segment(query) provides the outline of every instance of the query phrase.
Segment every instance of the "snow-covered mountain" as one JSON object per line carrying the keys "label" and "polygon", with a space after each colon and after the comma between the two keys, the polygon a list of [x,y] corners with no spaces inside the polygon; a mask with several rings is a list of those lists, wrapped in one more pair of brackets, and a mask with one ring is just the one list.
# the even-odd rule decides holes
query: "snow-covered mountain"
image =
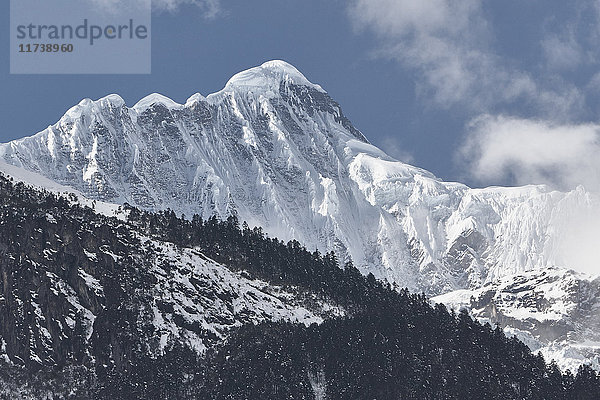
{"label": "snow-covered mountain", "polygon": [[69,110],[56,124],[33,136],[0,145],[0,158],[5,162],[39,174],[92,198],[111,203],[127,203],[151,210],[170,209],[188,216],[197,213],[205,217],[233,214],[283,240],[296,239],[311,249],[335,250],[343,260],[351,260],[363,272],[416,291],[439,295],[459,290],[489,290],[505,278],[553,268],[578,268],[582,257],[577,248],[590,241],[589,222],[599,217],[600,199],[581,188],[563,194],[543,186],[473,189],[458,183],[444,182],[425,170],[399,162],[369,143],[344,115],[340,107],[321,87],[308,81],[296,68],[282,61],[272,61],[233,76],[221,91],[207,96],[193,94],[184,105],[154,93],[129,108],[117,94],[93,101],[88,98]]}

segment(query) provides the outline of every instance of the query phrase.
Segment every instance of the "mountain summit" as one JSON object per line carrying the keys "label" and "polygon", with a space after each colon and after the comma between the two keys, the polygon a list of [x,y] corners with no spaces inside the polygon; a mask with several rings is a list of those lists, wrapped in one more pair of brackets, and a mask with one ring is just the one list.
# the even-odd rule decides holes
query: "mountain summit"
{"label": "mountain summit", "polygon": [[320,86],[312,83],[299,71],[293,65],[281,60],[273,60],[264,63],[260,66],[235,74],[226,84],[224,88],[247,88],[252,87],[262,91],[273,89],[277,92],[282,82],[288,82],[297,85],[307,86],[322,92],[325,92]]}

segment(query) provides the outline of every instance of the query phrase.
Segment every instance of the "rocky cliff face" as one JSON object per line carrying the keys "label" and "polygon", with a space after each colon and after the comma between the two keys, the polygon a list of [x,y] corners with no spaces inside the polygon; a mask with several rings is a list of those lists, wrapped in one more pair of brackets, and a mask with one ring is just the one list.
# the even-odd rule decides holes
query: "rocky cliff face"
{"label": "rocky cliff face", "polygon": [[0,173],[0,327],[1,355],[5,362],[23,366],[32,371],[45,367],[62,367],[73,364],[98,365],[119,370],[126,367],[136,351],[155,358],[174,346],[182,346],[193,350],[200,355],[210,346],[223,340],[229,331],[244,324],[255,324],[267,321],[285,321],[304,324],[321,323],[326,316],[344,315],[343,310],[310,293],[293,291],[249,276],[212,260],[196,248],[186,248],[148,236],[125,221],[126,211],[108,217],[79,206],[74,197],[57,197],[28,189],[21,185],[14,186]]}

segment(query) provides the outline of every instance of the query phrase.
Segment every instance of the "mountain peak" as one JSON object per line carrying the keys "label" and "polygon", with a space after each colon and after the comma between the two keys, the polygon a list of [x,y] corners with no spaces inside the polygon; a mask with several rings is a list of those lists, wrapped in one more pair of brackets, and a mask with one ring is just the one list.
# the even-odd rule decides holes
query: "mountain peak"
{"label": "mountain peak", "polygon": [[320,91],[325,92],[320,86],[312,83],[294,66],[282,60],[271,60],[259,66],[245,70],[234,75],[226,84],[225,89],[238,88],[259,88],[263,90],[269,90],[278,89],[279,85],[282,81],[288,81],[298,85],[310,86]]}
{"label": "mountain peak", "polygon": [[176,103],[175,101],[168,97],[158,93],[153,93],[146,96],[137,102],[132,108],[138,111],[143,110],[155,104],[161,104],[168,108],[172,108],[181,107],[181,104]]}
{"label": "mountain peak", "polygon": [[95,109],[107,107],[121,107],[125,105],[125,102],[122,97],[117,94],[110,94],[97,100],[93,100],[89,98],[82,99],[78,104],[70,108],[64,115],[61,120],[75,120],[79,118],[83,115],[90,112]]}

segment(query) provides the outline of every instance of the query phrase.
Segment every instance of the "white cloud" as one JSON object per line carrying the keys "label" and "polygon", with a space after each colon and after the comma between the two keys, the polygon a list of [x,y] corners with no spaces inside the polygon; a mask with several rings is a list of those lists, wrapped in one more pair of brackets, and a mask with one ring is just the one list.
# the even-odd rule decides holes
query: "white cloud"
{"label": "white cloud", "polygon": [[163,11],[174,12],[183,6],[194,6],[199,8],[203,13],[206,18],[213,18],[217,16],[221,13],[221,5],[220,0],[89,0],[96,6],[108,12],[115,13],[121,12],[131,7],[148,7],[151,5],[153,11]]}
{"label": "white cloud", "polygon": [[351,4],[350,13],[356,23],[372,28],[379,34],[385,37],[390,36],[400,36],[413,33],[420,35],[435,36],[441,33],[453,36],[462,35],[467,30],[473,27],[473,20],[480,12],[480,0],[468,0],[452,3],[447,0],[434,0],[418,2],[410,0],[356,0]]}
{"label": "white cloud", "polygon": [[[493,28],[485,17],[482,0],[466,0],[458,2],[447,0],[416,1],[410,0],[354,0],[349,9],[350,17],[357,28],[374,32],[381,41],[381,46],[376,55],[397,60],[417,75],[417,89],[421,99],[431,99],[439,106],[446,108],[458,105],[464,110],[478,113],[487,112],[499,106],[509,106],[520,101],[536,110],[539,114],[563,117],[579,113],[585,100],[584,96],[576,86],[558,77],[543,80],[536,78],[536,74],[517,68],[515,63],[495,53],[493,49],[494,35]],[[548,42],[548,56],[557,60],[567,52],[569,43],[563,43],[562,48],[555,51],[551,48],[552,42]],[[577,62],[571,58],[568,62]]]}
{"label": "white cloud", "polygon": [[559,189],[570,189],[582,184],[589,190],[600,191],[600,124],[559,125],[544,121],[485,115],[475,119],[470,123],[466,140],[459,154],[473,177],[483,183],[513,180],[516,184],[545,183]]}
{"label": "white cloud", "polygon": [[162,10],[173,11],[177,10],[180,6],[187,5],[193,5],[199,7],[204,13],[205,17],[209,18],[213,18],[217,16],[221,11],[221,7],[220,0],[152,0],[152,4],[153,10]]}
{"label": "white cloud", "polygon": [[558,70],[573,70],[581,64],[584,57],[582,48],[575,39],[573,32],[570,32],[564,36],[554,35],[550,35],[543,39],[542,46],[546,59],[550,68]]}

